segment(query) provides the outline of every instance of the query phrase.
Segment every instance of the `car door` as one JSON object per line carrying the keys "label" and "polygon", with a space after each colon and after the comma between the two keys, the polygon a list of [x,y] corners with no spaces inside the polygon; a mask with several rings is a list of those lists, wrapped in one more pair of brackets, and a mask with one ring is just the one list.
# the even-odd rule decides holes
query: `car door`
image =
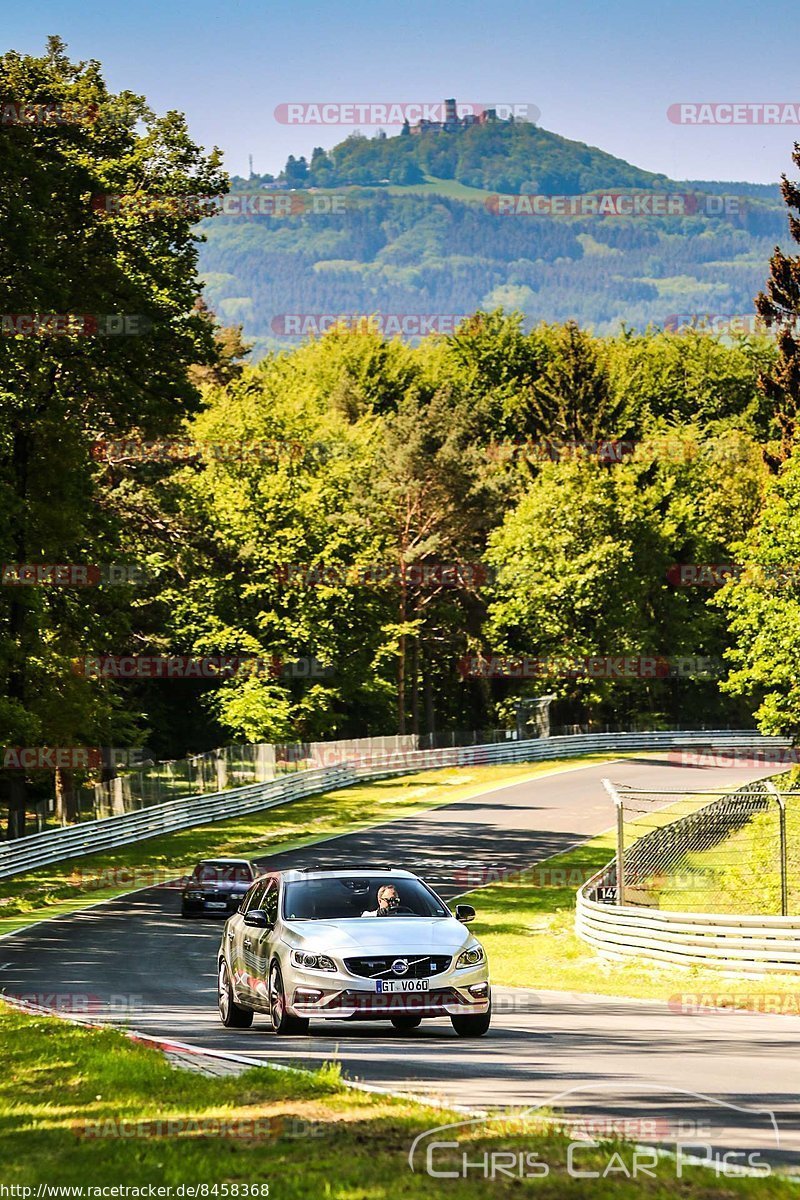
{"label": "car door", "polygon": [[251,1003],[268,1012],[268,975],[271,947],[278,914],[278,881],[271,877],[253,909],[259,908],[266,914],[269,924],[267,928],[251,928],[244,925],[243,943],[245,959],[250,976],[251,988]]}
{"label": "car door", "polygon": [[239,911],[229,919],[226,928],[226,935],[228,943],[228,953],[232,976],[237,997],[242,1003],[250,1003],[252,990],[245,940],[249,940],[250,931],[244,924],[244,914],[248,911],[259,907],[261,898],[266,890],[266,881],[261,881],[256,883],[246,895]]}

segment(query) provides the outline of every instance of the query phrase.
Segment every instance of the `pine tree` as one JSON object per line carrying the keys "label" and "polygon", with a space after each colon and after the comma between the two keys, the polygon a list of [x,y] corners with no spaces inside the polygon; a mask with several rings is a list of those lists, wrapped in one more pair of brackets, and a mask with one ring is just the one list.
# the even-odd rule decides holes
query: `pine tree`
{"label": "pine tree", "polygon": [[[770,277],[765,290],[755,298],[756,309],[768,328],[776,328],[780,355],[774,370],[760,381],[762,389],[775,406],[775,416],[781,433],[782,457],[787,457],[795,440],[800,394],[800,341],[798,337],[798,319],[800,315],[800,256],[787,256],[777,246],[770,262]],[[789,209],[789,228],[793,240],[800,244],[800,218],[795,214],[800,212],[800,186],[783,175],[781,189],[784,200]],[[793,157],[794,164],[800,169],[800,143],[795,143]]]}

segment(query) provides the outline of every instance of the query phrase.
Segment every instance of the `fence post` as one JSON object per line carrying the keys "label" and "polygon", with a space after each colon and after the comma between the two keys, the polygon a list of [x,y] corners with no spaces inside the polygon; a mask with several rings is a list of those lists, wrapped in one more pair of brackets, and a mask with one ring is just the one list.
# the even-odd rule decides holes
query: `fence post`
{"label": "fence post", "polygon": [[779,808],[780,854],[781,892],[781,916],[788,916],[788,860],[786,810],[785,799],[771,780],[767,780],[765,785],[768,792],[774,796],[777,801]]}
{"label": "fence post", "polygon": [[623,800],[614,784],[605,777],[602,781],[603,786],[612,799],[616,807],[617,819],[616,823],[617,835],[616,876],[616,903],[620,905],[624,904],[624,811]]}

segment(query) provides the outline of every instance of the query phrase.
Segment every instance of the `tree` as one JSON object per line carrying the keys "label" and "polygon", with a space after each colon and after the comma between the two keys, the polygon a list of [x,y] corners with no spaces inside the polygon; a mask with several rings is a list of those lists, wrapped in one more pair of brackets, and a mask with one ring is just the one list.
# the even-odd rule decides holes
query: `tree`
{"label": "tree", "polygon": [[743,572],[724,587],[717,600],[728,618],[732,644],[727,656],[733,667],[725,688],[732,694],[746,697],[756,708],[756,720],[763,733],[798,738],[800,734],[800,680],[797,667],[800,650],[800,457],[795,452],[785,462],[771,484],[760,519],[735,548]]}
{"label": "tree", "polygon": [[[798,321],[800,317],[800,256],[787,256],[777,246],[770,262],[770,276],[765,290],[756,297],[756,309],[768,327],[778,329],[779,360],[773,373],[763,376],[763,391],[775,407],[775,413],[781,431],[783,457],[787,456],[795,440],[800,394],[800,338],[798,334]],[[784,201],[789,209],[789,230],[794,241],[800,244],[800,195],[800,187],[783,174],[781,188]],[[794,143],[793,162],[800,169],[800,143]]]}
{"label": "tree", "polygon": [[443,676],[452,689],[457,658],[464,652],[468,635],[476,636],[484,611],[482,574],[474,578],[466,570],[458,587],[433,571],[426,582],[416,582],[425,564],[474,564],[482,559],[487,534],[501,514],[487,461],[476,435],[480,419],[455,387],[441,386],[431,395],[423,385],[410,389],[384,423],[382,445],[370,480],[367,507],[380,532],[380,540],[390,561],[398,566],[397,618],[386,626],[387,652],[396,659],[398,733],[407,732],[409,653],[411,665],[411,712],[413,732],[420,732],[420,675],[429,733],[434,731],[434,675]]}
{"label": "tree", "polygon": [[[204,209],[202,197],[218,195],[227,185],[216,150],[207,156],[189,139],[183,118],[175,111],[157,119],[139,95],[109,93],[97,62],[71,63],[60,40],[53,37],[41,58],[10,52],[0,57],[0,93],[5,99],[0,166],[0,312],[7,314],[0,347],[0,487],[6,520],[2,539],[5,563],[120,561],[128,548],[108,471],[98,466],[92,450],[99,440],[165,434],[198,400],[187,367],[216,360],[213,328],[193,307],[198,293],[194,225]],[[71,659],[119,641],[129,631],[130,619],[116,597],[103,588],[66,590],[19,586],[0,588],[0,738],[4,744],[77,744],[130,735],[131,720],[119,712],[110,688],[74,676]],[[12,794],[9,833],[25,832],[26,782],[18,773],[5,783]]]}
{"label": "tree", "polygon": [[[695,439],[697,455],[676,460],[670,453],[671,436],[657,438],[639,455],[609,467],[587,458],[546,463],[491,539],[487,558],[498,573],[484,633],[484,650],[558,660],[598,657],[716,658],[725,647],[725,627],[704,589],[674,588],[667,573],[674,563],[723,563],[730,560],[731,545],[743,536],[759,509],[766,473],[760,449],[749,435],[733,431],[714,437],[695,429],[682,431],[681,443]],[[587,679],[549,677],[545,669],[542,679],[527,686],[537,692],[544,688],[587,708],[590,714],[618,721],[647,714],[648,719],[681,719],[719,706],[713,682]]]}

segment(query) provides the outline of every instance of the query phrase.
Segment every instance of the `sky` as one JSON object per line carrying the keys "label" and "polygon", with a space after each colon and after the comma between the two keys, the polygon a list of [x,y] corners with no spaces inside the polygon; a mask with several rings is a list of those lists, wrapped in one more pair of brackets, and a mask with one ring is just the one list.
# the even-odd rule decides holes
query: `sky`
{"label": "sky", "polygon": [[[143,93],[157,113],[176,108],[186,113],[193,139],[207,148],[219,145],[231,174],[247,174],[250,153],[257,173],[278,173],[290,153],[309,155],[316,144],[329,149],[354,129],[352,125],[286,125],[275,118],[279,104],[440,102],[443,98],[537,106],[541,126],[674,178],[776,182],[784,171],[792,174],[791,152],[800,124],[680,124],[667,119],[670,105],[703,103],[800,105],[797,46],[800,42],[800,5],[794,0],[671,1],[660,6],[637,0],[478,3],[474,0],[425,4],[359,0],[281,4],[236,0],[141,0],[127,4],[79,0],[38,0],[37,5],[8,5],[0,29],[1,48],[41,54],[48,33],[60,34],[74,59],[98,58],[111,89]],[[361,124],[362,132],[372,136],[377,127]],[[792,118],[792,109],[780,108],[781,119]]]}

